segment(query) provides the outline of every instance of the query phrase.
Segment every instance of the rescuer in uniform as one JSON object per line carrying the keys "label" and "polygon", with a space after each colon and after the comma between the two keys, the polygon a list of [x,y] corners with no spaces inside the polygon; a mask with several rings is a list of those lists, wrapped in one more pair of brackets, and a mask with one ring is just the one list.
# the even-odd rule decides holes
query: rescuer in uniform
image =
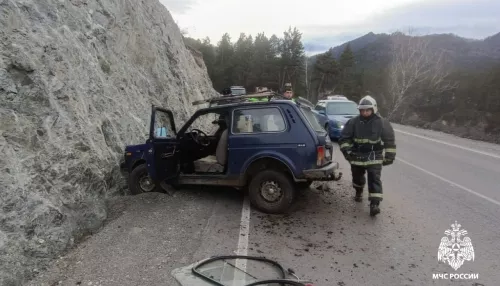
{"label": "rescuer in uniform", "polygon": [[339,141],[340,149],[347,161],[351,164],[352,180],[353,187],[356,191],[355,200],[361,203],[363,191],[366,182],[365,175],[367,172],[370,207],[370,215],[374,216],[381,212],[379,205],[383,198],[383,191],[381,179],[382,166],[387,166],[394,162],[396,154],[395,134],[390,122],[379,115],[376,100],[369,95],[362,98],[359,103],[358,107],[360,114],[348,121],[342,131]]}

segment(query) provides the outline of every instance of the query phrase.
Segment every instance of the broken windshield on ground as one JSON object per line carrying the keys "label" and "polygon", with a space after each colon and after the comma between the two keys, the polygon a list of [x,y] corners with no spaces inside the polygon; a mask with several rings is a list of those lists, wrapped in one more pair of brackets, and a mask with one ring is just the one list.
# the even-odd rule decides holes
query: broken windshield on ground
{"label": "broken windshield on ground", "polygon": [[256,260],[248,258],[240,259],[242,258],[221,258],[205,263],[203,263],[195,269],[195,271],[213,281],[220,283],[220,285],[233,285],[234,281],[245,282],[240,285],[244,285],[263,280],[278,279],[284,279],[285,274],[282,268],[278,265],[266,260]]}

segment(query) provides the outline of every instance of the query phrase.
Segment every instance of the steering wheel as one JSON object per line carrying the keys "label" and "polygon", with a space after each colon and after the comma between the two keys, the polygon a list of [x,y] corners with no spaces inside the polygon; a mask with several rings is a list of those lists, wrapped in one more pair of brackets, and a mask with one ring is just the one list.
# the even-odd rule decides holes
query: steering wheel
{"label": "steering wheel", "polygon": [[[210,145],[210,141],[208,140],[207,139],[208,135],[204,132],[202,130],[196,129],[192,129],[190,133],[192,138],[193,138],[193,141],[199,145],[206,147]],[[204,136],[199,136],[202,135]]]}

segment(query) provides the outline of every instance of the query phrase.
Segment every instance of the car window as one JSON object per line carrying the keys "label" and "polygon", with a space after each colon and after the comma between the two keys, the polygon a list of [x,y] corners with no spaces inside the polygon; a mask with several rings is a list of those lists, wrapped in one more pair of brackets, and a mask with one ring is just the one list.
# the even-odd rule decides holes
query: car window
{"label": "car window", "polygon": [[306,118],[313,130],[314,130],[318,133],[322,134],[326,132],[324,128],[322,127],[317,118],[312,111],[312,110],[306,107],[301,107],[300,110],[302,113]]}
{"label": "car window", "polygon": [[285,121],[279,109],[275,107],[271,107],[269,108],[239,109],[234,111],[233,116],[233,120],[232,131],[234,134],[243,133],[278,132],[285,131],[286,127]]}
{"label": "car window", "polygon": [[325,106],[323,102],[319,102],[315,107],[315,110],[318,111],[323,111],[325,110]]}
{"label": "car window", "polygon": [[357,104],[353,102],[329,102],[326,108],[326,113],[329,115],[347,115],[358,114],[359,112],[357,108]]}
{"label": "car window", "polygon": [[154,137],[157,138],[173,138],[177,137],[173,130],[173,125],[170,116],[166,113],[162,111],[158,110],[157,110],[155,114],[154,132]]}
{"label": "car window", "polygon": [[220,116],[220,114],[216,113],[207,113],[209,114],[204,114],[199,116],[192,122],[187,131],[188,132],[192,131],[194,129],[198,129],[204,132],[208,135],[214,135],[219,128],[219,126],[217,122]]}

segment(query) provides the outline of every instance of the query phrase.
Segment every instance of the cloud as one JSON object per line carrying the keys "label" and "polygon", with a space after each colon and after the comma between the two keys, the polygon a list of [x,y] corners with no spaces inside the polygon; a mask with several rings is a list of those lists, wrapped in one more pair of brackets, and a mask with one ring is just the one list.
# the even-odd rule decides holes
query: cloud
{"label": "cloud", "polygon": [[303,41],[308,53],[325,51],[330,47],[338,45],[371,32],[378,33],[389,33],[399,30],[403,31],[411,27],[422,33],[451,33],[470,38],[483,38],[500,31],[500,0],[332,0],[308,0],[300,3],[287,0],[181,0],[160,0],[169,10],[181,29],[187,30],[189,36],[195,38],[209,37],[212,43],[216,44],[225,32],[229,33],[233,42],[243,33],[254,35],[262,31],[268,36],[275,34],[281,38],[288,27],[297,27],[302,33]]}
{"label": "cloud", "polygon": [[304,34],[304,41],[307,46],[314,47],[325,47],[324,51],[332,47],[370,32],[379,33],[390,33],[399,30],[405,32],[411,27],[421,34],[440,33],[452,33],[464,37],[476,39],[481,39],[494,34],[500,32],[500,19],[499,15],[500,7],[500,1],[496,0],[440,0],[438,1],[428,1],[417,3],[413,3],[391,9],[373,16],[362,22],[351,25],[343,26],[335,25],[314,27],[310,26],[299,27]]}
{"label": "cloud", "polygon": [[174,2],[166,4],[167,8],[172,11],[172,15],[182,29],[187,29],[189,36],[195,38],[209,37],[213,43],[217,42],[225,32],[229,33],[232,39],[237,39],[241,32],[254,35],[264,31],[266,35],[272,35],[283,36],[283,32],[290,27],[298,27],[308,25],[315,27],[335,24],[341,26],[354,24],[376,12],[380,12],[403,4],[423,0],[331,0],[327,1],[321,0],[294,1],[286,0],[255,0],[251,1],[245,0],[199,0],[188,9],[176,9],[180,12],[175,12],[173,8],[169,8]]}
{"label": "cloud", "polygon": [[198,0],[159,0],[171,13],[178,14],[184,14],[188,12],[190,10],[197,4]]}

